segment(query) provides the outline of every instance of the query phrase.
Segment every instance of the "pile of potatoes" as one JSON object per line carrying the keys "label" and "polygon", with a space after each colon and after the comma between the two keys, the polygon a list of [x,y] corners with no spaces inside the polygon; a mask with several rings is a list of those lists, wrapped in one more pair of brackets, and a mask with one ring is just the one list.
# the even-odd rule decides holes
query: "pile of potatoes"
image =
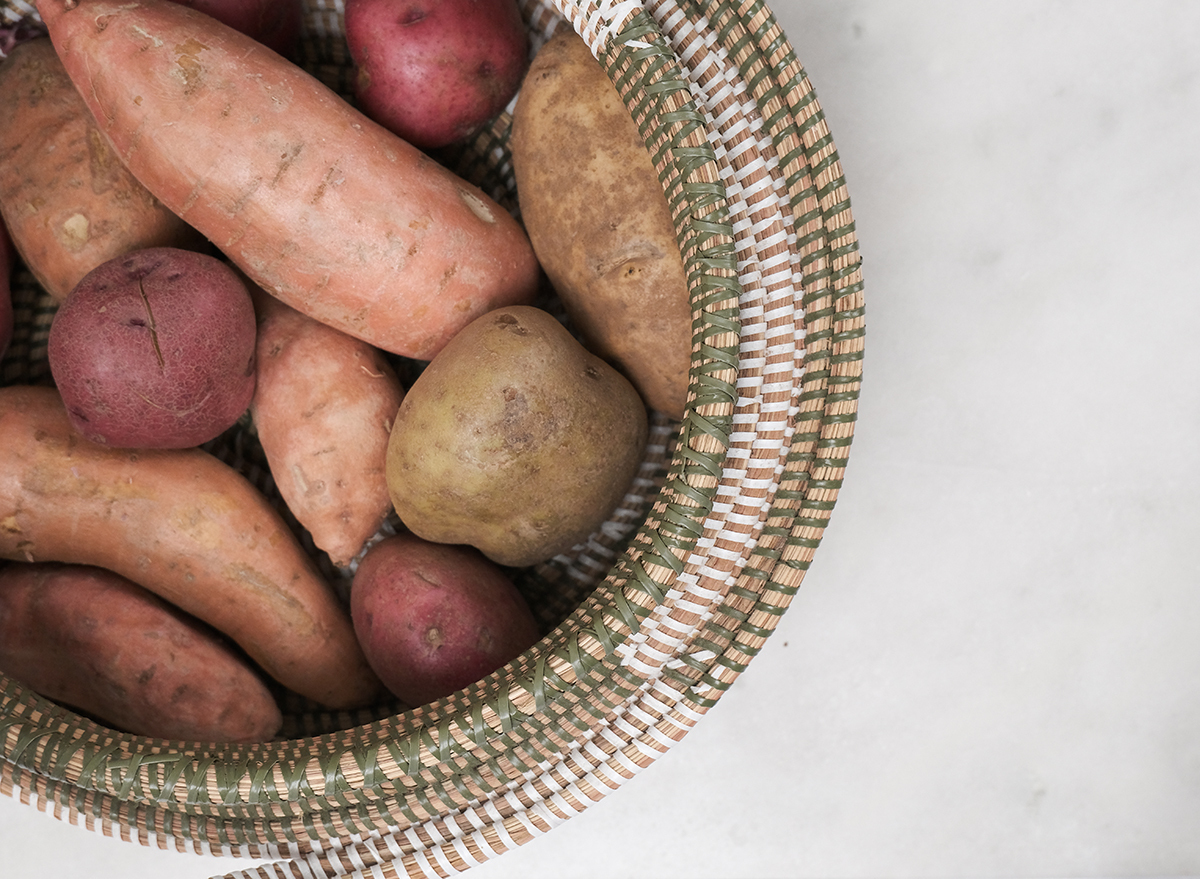
{"label": "pile of potatoes", "polygon": [[[354,95],[339,96],[295,63],[299,2],[38,0],[49,36],[35,35],[0,62],[0,185],[0,355],[13,332],[9,274],[23,265],[55,305],[46,352],[50,381],[0,387],[0,669],[43,695],[125,731],[181,741],[265,741],[281,733],[280,687],[327,709],[426,704],[481,679],[534,645],[543,633],[512,575],[583,543],[620,505],[644,459],[649,409],[680,419],[686,408],[693,317],[671,218],[650,158],[617,92],[580,37],[564,29],[532,57],[514,0],[346,0],[346,39],[358,73]],[[516,217],[436,158],[439,148],[465,142],[507,107],[512,109],[511,147],[521,213]],[[260,444],[283,509],[206,445],[234,429]],[[344,598],[305,546],[309,542],[351,582]],[[547,289],[564,308],[560,318],[542,307]]]}

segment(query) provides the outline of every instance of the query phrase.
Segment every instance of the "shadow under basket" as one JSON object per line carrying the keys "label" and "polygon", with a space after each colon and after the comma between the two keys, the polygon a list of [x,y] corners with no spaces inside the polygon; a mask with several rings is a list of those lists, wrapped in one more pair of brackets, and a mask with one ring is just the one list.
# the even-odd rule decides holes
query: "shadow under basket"
{"label": "shadow under basket", "polygon": [[[65,820],[155,847],[275,861],[269,868],[232,860],[213,869],[244,877],[445,876],[497,856],[559,825],[655,761],[696,724],[760,651],[800,586],[835,505],[853,436],[864,346],[863,288],[856,234],[840,163],[812,85],[769,9],[760,0],[575,3],[520,0],[534,53],[560,26],[574,28],[604,65],[638,125],[668,197],[688,275],[694,316],[690,401],[682,422],[653,417],[647,458],[624,504],[589,542],[544,564],[513,574],[544,626],[541,642],[502,669],[460,692],[414,711],[386,703],[356,714],[322,712],[293,694],[279,693],[287,724],[280,740],[239,746],[206,746],[163,741],[113,731],[0,676],[0,791]],[[0,385],[50,383],[45,349],[54,304],[20,265],[13,278],[16,325],[13,343],[0,366]],[[341,0],[305,0],[305,29],[298,62],[337,92],[350,97],[353,73],[342,33]],[[505,112],[470,145],[440,159],[516,213],[516,192],[507,144],[511,117]],[[209,448],[276,497],[251,429],[240,423]],[[40,24],[29,0],[0,0],[0,23]],[[349,579],[314,550],[314,556],[339,590]]]}

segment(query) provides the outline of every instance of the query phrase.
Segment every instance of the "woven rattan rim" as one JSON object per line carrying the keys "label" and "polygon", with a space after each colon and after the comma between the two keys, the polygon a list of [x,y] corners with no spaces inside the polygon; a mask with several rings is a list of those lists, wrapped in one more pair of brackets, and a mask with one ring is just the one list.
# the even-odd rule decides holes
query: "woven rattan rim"
{"label": "woven rattan rim", "polygon": [[[666,469],[640,524],[597,585],[536,648],[470,689],[418,710],[376,718],[336,731],[235,748],[190,747],[113,732],[43,699],[0,675],[0,791],[70,821],[150,846],[277,860],[230,876],[447,876],[507,851],[550,829],[617,788],[680,740],[746,668],[786,611],[808,568],[836,501],[853,436],[864,343],[863,289],[856,234],[843,174],[815,92],[774,16],[763,2],[523,2],[534,49],[561,25],[574,28],[603,63],[641,129],[674,215],[695,310],[691,400],[683,423],[658,428]],[[338,0],[306,0],[307,67],[345,94],[347,69]],[[507,115],[458,168],[511,205],[514,189],[506,149]],[[37,22],[26,0],[0,0],[0,20]]]}

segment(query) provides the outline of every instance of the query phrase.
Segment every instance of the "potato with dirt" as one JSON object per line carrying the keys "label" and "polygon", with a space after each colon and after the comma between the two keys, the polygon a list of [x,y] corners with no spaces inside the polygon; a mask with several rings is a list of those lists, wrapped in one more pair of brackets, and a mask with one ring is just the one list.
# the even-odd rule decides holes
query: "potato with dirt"
{"label": "potato with dirt", "polygon": [[644,457],[648,413],[633,386],[607,363],[590,353],[548,312],[528,305],[491,311],[462,330],[414,381],[397,413],[387,451],[387,476],[394,507],[402,522],[416,535],[432,542],[473,545],[498,564],[518,567],[539,563],[583,541],[608,518],[624,497]]}
{"label": "potato with dirt", "polygon": [[155,198],[130,174],[103,135],[46,37],[19,44],[0,67],[0,159],[0,211],[22,259],[42,287],[59,302],[64,299],[87,272],[106,261],[136,249],[165,245],[201,251],[208,246],[204,238]]}
{"label": "potato with dirt", "polygon": [[370,119],[311,74],[222,23],[168,0],[127,3],[116,0],[38,0],[37,7],[66,69],[122,161],[150,192],[205,236],[258,285],[297,310],[386,351],[406,357],[428,359],[472,319],[497,306],[534,300],[541,273],[521,223],[485,193]]}
{"label": "potato with dirt", "polygon": [[13,562],[0,568],[0,670],[42,695],[122,731],[152,737],[193,742],[258,742],[272,739],[283,725],[279,706],[254,667],[216,632],[144,589],[111,571],[87,565]]}
{"label": "potato with dirt", "polygon": [[464,141],[501,113],[516,94],[528,65],[528,36],[516,0],[347,0],[345,7],[345,36],[356,69],[355,94],[358,105],[368,116],[421,149],[432,149]]}
{"label": "potato with dirt", "polygon": [[173,248],[149,248],[109,260],[86,275],[57,310],[49,330],[48,363],[76,430],[93,442],[124,448],[188,448],[206,443],[233,425],[247,411],[255,390],[256,319],[250,294],[240,276],[216,257]]}
{"label": "potato with dirt", "polygon": [[393,510],[386,480],[386,451],[393,419],[405,392],[392,366],[378,349],[300,313],[259,290],[252,290],[259,318],[256,363],[256,387],[250,408],[252,423],[276,485],[290,511],[337,567],[348,567]]}
{"label": "potato with dirt", "polygon": [[539,50],[531,65],[514,108],[510,146],[521,213],[535,251],[563,305],[589,348],[625,373],[651,407],[675,418],[683,417],[688,394],[692,347],[692,313],[686,276],[668,203],[643,139],[611,80],[582,39],[572,31],[560,31]]}
{"label": "potato with dirt", "polygon": [[201,449],[118,450],[90,442],[73,430],[58,392],[51,387],[11,386],[0,388],[0,558],[29,562],[52,561],[99,566],[122,575],[226,635],[271,677],[293,691],[331,709],[357,708],[374,702],[383,688],[363,657],[347,613],[332,588],[266,496],[238,471]]}
{"label": "potato with dirt", "polygon": [[370,664],[390,691],[411,707],[419,706],[453,693],[487,676],[535,644],[539,638],[538,624],[525,600],[504,571],[471,547],[434,544],[403,532],[370,547],[356,571],[351,588],[351,612],[355,630]]}

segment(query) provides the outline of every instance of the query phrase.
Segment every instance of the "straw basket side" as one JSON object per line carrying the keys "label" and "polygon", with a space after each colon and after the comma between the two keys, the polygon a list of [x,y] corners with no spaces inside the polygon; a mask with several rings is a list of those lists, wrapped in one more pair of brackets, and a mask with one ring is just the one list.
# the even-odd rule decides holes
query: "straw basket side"
{"label": "straw basket side", "polygon": [[[864,345],[863,289],[858,246],[845,180],[815,92],[769,8],[759,0],[684,0],[581,2],[521,0],[534,52],[559,26],[575,29],[605,66],[640,128],[672,210],[688,275],[694,316],[690,401],[682,423],[655,418],[646,462],[624,505],[592,539],[564,556],[519,574],[520,587],[539,609],[546,635],[539,645],[483,681],[421,709],[331,716],[296,703],[283,740],[234,747],[161,741],[116,732],[42,698],[0,675],[0,791],[73,823],[149,846],[276,861],[270,868],[230,866],[238,877],[447,876],[508,851],[577,814],[651,764],[689,731],[747,667],[786,611],[810,565],[836,501],[853,436]],[[0,369],[2,383],[46,383],[45,339],[53,312],[26,271],[15,278],[18,333]],[[351,94],[339,0],[308,0],[302,65],[341,93]],[[506,112],[471,145],[444,159],[516,213]],[[236,432],[217,450],[271,489],[252,440]],[[0,22],[38,23],[28,0],[0,0]],[[325,567],[336,588],[345,588],[347,572]]]}

